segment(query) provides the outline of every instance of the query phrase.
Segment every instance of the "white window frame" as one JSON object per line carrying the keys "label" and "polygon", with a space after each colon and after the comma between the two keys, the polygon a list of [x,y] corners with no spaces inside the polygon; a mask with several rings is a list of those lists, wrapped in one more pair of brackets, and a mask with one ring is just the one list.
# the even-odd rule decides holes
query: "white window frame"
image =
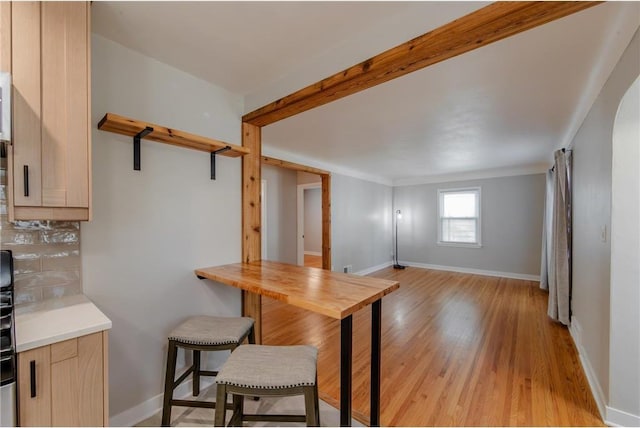
{"label": "white window frame", "polygon": [[[482,228],[482,221],[481,217],[482,207],[481,203],[482,199],[481,194],[481,187],[467,187],[463,188],[452,188],[438,189],[438,206],[437,229],[437,245],[442,246],[446,246],[470,248],[481,248],[482,246],[481,232]],[[442,241],[442,228],[443,210],[444,206],[443,202],[445,193],[469,193],[471,192],[476,193],[477,201],[477,216],[472,218],[477,218],[476,237],[478,242],[469,243],[450,241]]]}

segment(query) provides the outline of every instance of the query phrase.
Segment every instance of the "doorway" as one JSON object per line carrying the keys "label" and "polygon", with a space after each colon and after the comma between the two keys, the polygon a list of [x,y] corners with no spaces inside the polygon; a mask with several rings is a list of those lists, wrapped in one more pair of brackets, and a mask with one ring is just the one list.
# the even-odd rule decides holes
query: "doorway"
{"label": "doorway", "polygon": [[[317,168],[278,159],[267,156],[262,156],[261,161],[262,165],[268,165],[286,169],[296,171],[301,178],[297,180],[297,184],[319,184],[321,196],[321,255],[321,269],[332,270],[331,243],[331,175],[329,171],[324,170]],[[297,242],[301,235],[299,232],[294,239],[295,244],[294,259],[296,263],[300,265],[304,263],[304,249],[302,253],[302,260],[298,260],[298,247],[303,248],[303,246],[298,246]],[[293,226],[294,233],[298,233],[297,226]],[[296,211],[291,211],[296,217],[296,223],[298,219]],[[302,199],[297,197],[296,193],[296,199]],[[286,224],[292,224],[292,221]],[[269,193],[273,193],[270,189]]]}
{"label": "doorway", "polygon": [[298,183],[308,180],[318,180],[315,182],[309,182],[298,184],[297,190],[297,264],[302,266],[311,267],[322,268],[322,193],[320,177],[313,174],[298,172]]}

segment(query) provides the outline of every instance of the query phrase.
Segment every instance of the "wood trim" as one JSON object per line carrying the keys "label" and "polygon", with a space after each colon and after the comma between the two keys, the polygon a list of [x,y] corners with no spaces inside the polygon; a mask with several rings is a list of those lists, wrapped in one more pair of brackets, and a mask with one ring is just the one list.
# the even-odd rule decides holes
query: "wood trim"
{"label": "wood trim", "polygon": [[331,175],[321,175],[322,188],[321,193],[322,203],[322,265],[323,269],[332,270],[331,232]]}
{"label": "wood trim", "polygon": [[[250,153],[242,157],[242,258],[243,262],[257,261],[261,259],[261,137],[261,128],[252,124],[242,123],[242,146]],[[242,290],[242,312],[244,316],[249,316],[255,320],[254,326],[256,343],[262,343],[261,303],[261,296]]]}
{"label": "wood trim", "polygon": [[247,148],[222,141],[213,139],[166,127],[148,122],[132,119],[112,113],[106,113],[97,126],[98,129],[132,137],[147,127],[155,129],[143,138],[144,139],[178,146],[211,153],[215,151],[229,146],[231,149],[220,153],[220,155],[232,157],[244,156],[250,152]]}
{"label": "wood trim", "polygon": [[602,2],[570,2],[556,1],[550,2],[535,1],[531,2],[496,2],[462,17],[333,75],[264,106],[243,116],[243,121],[260,126],[265,126],[286,118],[361,91],[426,67],[566,16],[597,5]]}
{"label": "wood trim", "polygon": [[305,172],[313,174],[321,175],[329,175],[331,172],[324,170],[304,165],[275,158],[266,156],[262,156],[262,163],[269,165],[283,168],[296,171]]}

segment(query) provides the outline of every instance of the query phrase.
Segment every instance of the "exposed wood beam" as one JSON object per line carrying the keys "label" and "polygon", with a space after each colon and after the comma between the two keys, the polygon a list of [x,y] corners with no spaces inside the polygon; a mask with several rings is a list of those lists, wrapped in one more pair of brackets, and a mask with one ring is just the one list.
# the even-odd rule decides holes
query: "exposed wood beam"
{"label": "exposed wood beam", "polygon": [[585,2],[541,1],[539,2],[496,2],[393,48],[260,108],[245,115],[242,121],[259,126],[265,126],[396,78],[519,33],[594,6],[603,2]]}
{"label": "exposed wood beam", "polygon": [[330,175],[331,172],[320,169],[304,165],[282,160],[266,156],[262,156],[262,163],[265,164],[297,171],[320,175]]}

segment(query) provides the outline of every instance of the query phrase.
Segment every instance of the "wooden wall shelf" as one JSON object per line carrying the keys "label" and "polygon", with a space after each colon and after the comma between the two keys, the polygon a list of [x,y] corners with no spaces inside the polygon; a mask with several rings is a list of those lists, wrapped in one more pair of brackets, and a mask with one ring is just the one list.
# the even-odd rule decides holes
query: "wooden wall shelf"
{"label": "wooden wall shelf", "polygon": [[98,129],[134,137],[149,126],[154,130],[144,137],[145,139],[211,153],[230,146],[232,148],[221,154],[225,156],[234,157],[242,156],[249,153],[249,149],[241,146],[231,144],[221,141],[204,137],[146,122],[131,119],[108,112],[98,124]]}
{"label": "wooden wall shelf", "polygon": [[149,140],[210,153],[211,157],[211,179],[215,179],[215,158],[217,154],[229,157],[238,157],[251,153],[248,148],[201,136],[182,131],[169,128],[163,126],[128,118],[112,113],[106,113],[98,124],[98,129],[128,136],[133,137],[134,141],[134,170],[140,170],[140,139],[144,138]]}

